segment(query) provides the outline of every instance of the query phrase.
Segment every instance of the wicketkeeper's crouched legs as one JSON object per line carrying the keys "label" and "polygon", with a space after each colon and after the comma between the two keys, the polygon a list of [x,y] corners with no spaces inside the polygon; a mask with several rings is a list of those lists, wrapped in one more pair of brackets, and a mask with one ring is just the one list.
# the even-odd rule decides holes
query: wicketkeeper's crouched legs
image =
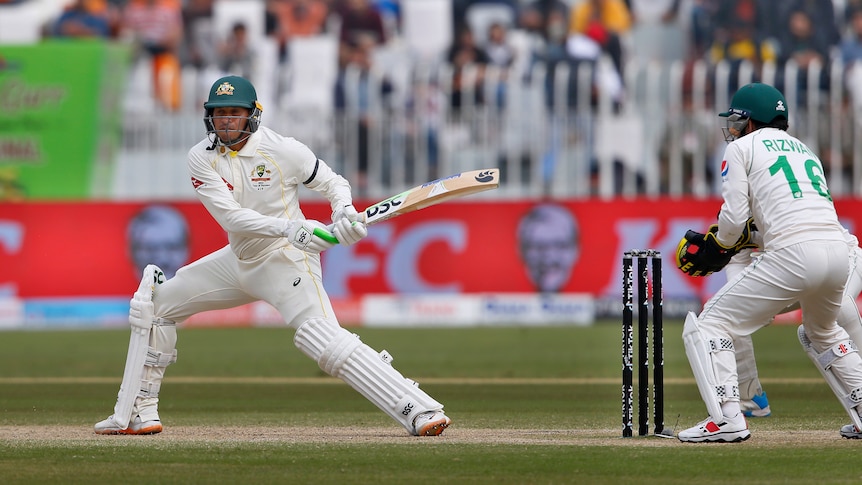
{"label": "wicketkeeper's crouched legs", "polygon": [[849,415],[857,433],[862,432],[862,418],[859,413],[862,409],[862,387],[856,386],[848,382],[853,374],[857,375],[862,363],[856,344],[848,338],[843,339],[821,352],[817,350],[804,326],[800,325],[798,329],[798,337],[801,344],[812,361]]}
{"label": "wicketkeeper's crouched legs", "polygon": [[151,265],[145,269],[141,284],[130,303],[130,314],[131,334],[124,373],[113,414],[95,425],[95,432],[99,434],[152,434],[162,431],[157,408],[159,391],[166,367],[176,361],[176,347],[177,335],[175,322],[155,317],[152,300],[155,294],[157,286],[164,281],[163,273],[155,266]]}
{"label": "wicketkeeper's crouched legs", "polygon": [[764,417],[769,416],[771,412],[766,394],[763,390],[759,378],[752,339],[751,335],[734,336],[735,356],[736,360],[740,398],[740,405],[746,417]]}
{"label": "wicketkeeper's crouched legs", "polygon": [[378,353],[362,342],[359,337],[329,320],[317,318],[307,320],[296,329],[294,344],[305,354],[316,361],[327,374],[340,378],[399,423],[412,435],[439,435],[450,423],[450,419],[443,414],[443,406],[418,387],[415,382],[404,377],[391,365],[392,357],[385,351]]}
{"label": "wicketkeeper's crouched legs", "polygon": [[717,336],[710,333],[709,328],[703,329],[695,313],[689,312],[684,323],[683,338],[686,353],[699,389],[710,416],[695,426],[682,431],[676,436],[683,442],[734,442],[743,441],[751,437],[748,427],[739,405],[739,391],[736,377],[736,363],[733,339],[729,336]]}

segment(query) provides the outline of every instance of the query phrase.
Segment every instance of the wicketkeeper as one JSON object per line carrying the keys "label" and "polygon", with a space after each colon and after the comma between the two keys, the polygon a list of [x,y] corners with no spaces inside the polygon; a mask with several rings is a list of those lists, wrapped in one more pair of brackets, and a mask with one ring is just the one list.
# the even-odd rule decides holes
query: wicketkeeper
{"label": "wicketkeeper", "polygon": [[[194,191],[207,210],[228,234],[229,245],[179,269],[174,277],[165,281],[162,271],[152,264],[144,270],[142,281],[130,304],[131,335],[125,370],[112,416],[94,425],[97,434],[154,434],[163,430],[157,407],[159,392],[166,367],[176,361],[176,325],[198,312],[235,307],[262,299],[277,309],[288,326],[295,330],[294,344],[328,374],[343,380],[414,435],[435,436],[451,424],[441,404],[393,368],[391,354],[375,351],[353,334],[340,326],[322,283],[320,253],[333,246],[333,234],[340,244],[351,245],[365,237],[368,230],[353,205],[350,184],[297,140],[279,135],[261,124],[261,108],[253,85],[242,77],[228,76],[215,81],[204,104],[207,138],[190,149],[188,166]],[[319,221],[307,220],[300,209],[298,191],[302,185],[327,197],[333,210],[331,232]]]}
{"label": "wicketkeeper", "polygon": [[788,134],[788,107],[783,95],[772,86],[755,82],[741,87],[732,98],[730,109],[718,115],[725,118],[727,146],[721,168],[723,202],[715,230],[699,235],[686,234],[677,254],[679,268],[691,274],[715,272],[725,266],[737,251],[751,244],[752,222],[762,237],[762,252],[706,302],[699,316],[690,311],[684,324],[683,339],[692,371],[709,414],[705,420],[677,434],[683,442],[740,442],[751,436],[741,408],[734,339],[750,335],[782,310],[798,302],[802,311],[802,325],[797,329],[800,342],[846,410],[853,423],[840,429],[843,437],[862,438],[862,359],[845,329],[836,324],[844,296],[850,250],[833,205],[819,159],[804,143]]}
{"label": "wicketkeeper", "polygon": [[[753,343],[750,335],[734,337],[741,407],[744,415],[748,418],[757,417],[768,417],[771,413],[770,403],[759,379]],[[845,230],[844,233],[846,242],[851,249],[848,265],[849,276],[845,286],[844,296],[837,322],[848,334],[853,342],[862,342],[862,319],[855,301],[862,290],[862,251],[855,236]],[[747,247],[735,254],[724,269],[728,281],[734,278],[759,255],[758,247],[762,242],[756,230],[751,237],[755,248]],[[798,310],[800,305],[797,303],[785,309],[780,313]],[[849,438],[856,438],[855,434],[845,430],[841,434]],[[692,267],[689,273],[693,276],[699,272]],[[684,262],[688,258],[683,254],[680,259]],[[687,240],[683,238],[681,247],[687,244]],[[846,436],[851,433],[855,436]]]}

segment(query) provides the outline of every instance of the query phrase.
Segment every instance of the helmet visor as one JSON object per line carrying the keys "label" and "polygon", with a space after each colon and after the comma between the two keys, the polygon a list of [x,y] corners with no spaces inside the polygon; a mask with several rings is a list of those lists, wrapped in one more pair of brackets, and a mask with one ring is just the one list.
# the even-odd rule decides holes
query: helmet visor
{"label": "helmet visor", "polygon": [[725,141],[729,142],[744,136],[744,131],[750,118],[744,114],[736,113],[730,113],[726,118],[726,125],[723,130]]}

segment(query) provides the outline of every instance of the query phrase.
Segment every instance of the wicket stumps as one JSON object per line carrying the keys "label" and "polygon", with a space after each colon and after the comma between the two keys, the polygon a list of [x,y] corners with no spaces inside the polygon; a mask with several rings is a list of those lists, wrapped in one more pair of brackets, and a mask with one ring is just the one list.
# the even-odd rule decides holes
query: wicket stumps
{"label": "wicket stumps", "polygon": [[[638,330],[638,436],[644,436],[649,434],[649,296],[652,296],[653,407],[655,435],[664,434],[663,355],[662,284],[661,252],[652,249],[642,250],[634,249],[625,252],[623,256],[623,308],[622,331],[622,437],[633,437],[634,404],[633,399],[634,309],[634,280],[633,261],[637,259],[638,279]],[[652,284],[649,285],[648,261],[651,261]]]}

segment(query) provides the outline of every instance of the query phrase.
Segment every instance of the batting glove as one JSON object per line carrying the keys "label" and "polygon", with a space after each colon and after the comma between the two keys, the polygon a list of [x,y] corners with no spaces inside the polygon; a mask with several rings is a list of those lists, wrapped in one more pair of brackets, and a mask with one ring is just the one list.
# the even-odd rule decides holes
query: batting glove
{"label": "batting glove", "polygon": [[346,219],[352,222],[362,222],[362,219],[360,215],[357,211],[355,207],[351,204],[338,209],[334,212],[333,212],[331,220],[335,223],[339,222],[342,219]]}
{"label": "batting glove", "polygon": [[309,253],[316,254],[326,250],[334,246],[338,242],[335,237],[324,225],[317,221],[309,220],[297,220],[295,221],[290,221],[285,235],[294,247]]}
{"label": "batting glove", "polygon": [[367,226],[362,222],[351,222],[346,216],[331,224],[332,232],[341,245],[351,245],[356,243],[367,235]]}

